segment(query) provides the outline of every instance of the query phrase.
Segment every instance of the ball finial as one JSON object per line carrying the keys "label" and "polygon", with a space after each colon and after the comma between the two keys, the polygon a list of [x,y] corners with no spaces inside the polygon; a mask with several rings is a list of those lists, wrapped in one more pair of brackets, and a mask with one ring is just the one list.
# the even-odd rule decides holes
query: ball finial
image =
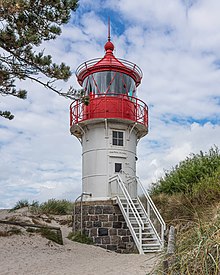
{"label": "ball finial", "polygon": [[108,50],[113,51],[114,50],[114,46],[112,42],[110,41],[108,41],[105,45],[104,47],[106,52]]}

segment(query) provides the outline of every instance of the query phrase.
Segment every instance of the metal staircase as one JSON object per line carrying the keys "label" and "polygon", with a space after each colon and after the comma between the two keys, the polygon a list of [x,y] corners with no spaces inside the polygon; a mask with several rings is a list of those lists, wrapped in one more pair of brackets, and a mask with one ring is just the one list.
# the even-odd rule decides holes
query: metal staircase
{"label": "metal staircase", "polygon": [[[133,179],[142,192],[141,200],[145,199],[146,203],[146,210],[139,197],[131,198],[131,197],[127,189],[119,174],[115,176],[110,178],[109,183],[110,192],[115,199],[120,208],[129,229],[131,233],[140,255],[149,252],[157,252],[162,250],[164,245],[164,238],[165,224],[162,218],[152,200],[147,192],[141,183],[138,178]],[[113,195],[115,191],[117,195]]]}

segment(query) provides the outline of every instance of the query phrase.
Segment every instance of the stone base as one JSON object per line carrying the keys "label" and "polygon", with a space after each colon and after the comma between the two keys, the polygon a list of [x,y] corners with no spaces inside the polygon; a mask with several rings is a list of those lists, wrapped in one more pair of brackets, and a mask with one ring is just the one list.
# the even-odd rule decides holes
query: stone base
{"label": "stone base", "polygon": [[[82,202],[82,214],[83,220],[82,225],[83,233],[92,239],[95,245],[99,246],[108,250],[111,250],[120,253],[137,253],[136,246],[119,207],[116,203],[115,205],[111,199],[106,201],[86,201]],[[74,222],[73,229],[75,231],[81,231],[81,205],[79,201],[75,207],[75,215],[73,218]]]}

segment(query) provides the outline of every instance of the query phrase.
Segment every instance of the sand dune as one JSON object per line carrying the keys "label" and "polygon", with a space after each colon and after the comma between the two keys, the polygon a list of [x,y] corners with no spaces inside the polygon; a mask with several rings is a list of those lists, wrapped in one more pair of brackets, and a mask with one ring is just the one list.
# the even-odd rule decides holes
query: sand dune
{"label": "sand dune", "polygon": [[[107,251],[101,248],[89,245],[82,244],[68,240],[65,235],[72,229],[65,226],[61,226],[64,238],[64,245],[60,245],[44,238],[37,234],[31,234],[22,228],[22,234],[3,237],[2,235],[0,238],[0,275],[6,275],[37,274],[42,275],[46,274],[61,275],[83,274],[84,275],[102,275],[107,274],[111,275],[118,274],[122,275],[126,274],[145,275],[152,272],[158,259],[158,254],[152,254],[141,255],[135,254],[118,254],[114,252]],[[0,211],[0,220],[11,219],[22,220],[30,222],[32,218],[28,212],[24,212],[8,213],[8,211]],[[0,233],[9,230],[9,227],[5,225],[0,225]],[[53,221],[52,224],[57,226],[57,221]]]}

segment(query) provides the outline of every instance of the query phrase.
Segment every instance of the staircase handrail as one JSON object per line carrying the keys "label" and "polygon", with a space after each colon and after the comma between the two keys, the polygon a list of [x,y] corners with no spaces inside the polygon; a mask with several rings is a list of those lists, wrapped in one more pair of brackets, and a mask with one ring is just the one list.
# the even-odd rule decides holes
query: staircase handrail
{"label": "staircase handrail", "polygon": [[149,219],[149,215],[147,213],[145,208],[139,198],[138,196],[137,199],[137,200],[142,209],[142,212],[143,210],[145,216],[146,216],[148,221],[151,226],[151,228],[152,228],[155,235],[156,235],[157,239],[160,243],[162,246],[163,242],[164,241],[162,241],[160,236],[159,236],[157,231],[154,226],[150,218]]}
{"label": "staircase handrail", "polygon": [[116,175],[109,178],[109,183],[110,183],[115,180],[116,180],[126,200],[126,201],[134,216],[139,228],[139,241],[138,239],[133,228],[127,215],[126,212],[125,212],[119,197],[117,196],[119,202],[120,208],[123,211],[127,224],[131,227],[129,228],[132,234],[132,236],[140,253],[143,254],[142,245],[142,227],[144,230],[144,224],[139,214],[136,209],[132,200],[122,180],[119,175]]}
{"label": "staircase handrail", "polygon": [[[116,175],[112,177],[108,180],[114,179],[112,178],[117,178],[118,180],[117,179],[120,188],[121,188],[122,191],[126,199],[126,201],[130,202],[130,204],[132,207],[132,212],[136,212],[134,213],[133,213],[139,224],[141,224],[142,229],[144,229],[144,224],[135,206],[131,197],[120,176],[118,175]],[[137,219],[136,217],[137,215]]]}
{"label": "staircase handrail", "polygon": [[[142,184],[139,178],[137,177],[136,176],[137,182],[141,188],[144,195],[147,201],[147,202],[151,207],[151,208],[156,216],[159,222],[160,222],[161,228],[161,240],[163,243],[164,237],[164,233],[166,229],[166,225],[162,217],[159,212],[150,196]],[[148,213],[149,219],[150,220],[151,220],[150,213]]]}
{"label": "staircase handrail", "polygon": [[131,233],[135,243],[138,249],[140,254],[144,254],[141,243],[142,243],[142,232],[140,224],[139,226],[139,239],[138,239],[136,234],[130,221],[128,217],[121,201],[119,197],[120,196],[116,196],[117,202],[124,217],[127,225]]}

